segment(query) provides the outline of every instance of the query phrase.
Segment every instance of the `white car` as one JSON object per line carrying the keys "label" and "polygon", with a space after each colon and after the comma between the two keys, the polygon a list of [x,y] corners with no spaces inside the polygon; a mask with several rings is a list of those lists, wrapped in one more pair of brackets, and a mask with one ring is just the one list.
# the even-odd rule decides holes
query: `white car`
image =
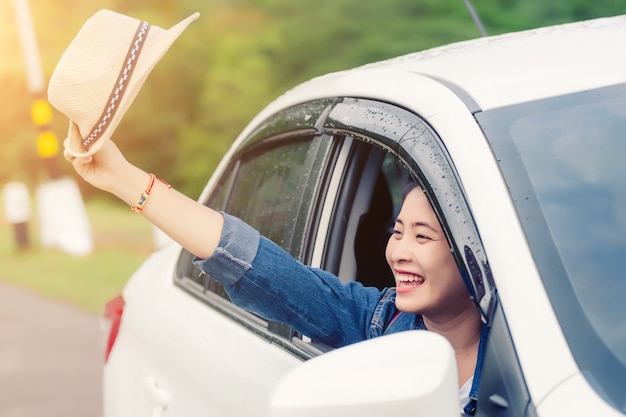
{"label": "white car", "polygon": [[[394,285],[382,255],[391,223],[402,199],[401,179],[409,173],[419,177],[441,221],[490,331],[476,416],[622,416],[626,408],[626,16],[617,16],[457,43],[313,79],[284,94],[262,111],[242,132],[209,181],[199,201],[240,217],[305,263],[336,273],[344,281],[358,280],[377,287]],[[428,332],[408,332],[330,350],[279,322],[270,322],[232,305],[219,284],[193,267],[190,254],[173,245],[153,254],[131,278],[121,295],[106,306],[111,329],[104,373],[104,413],[105,417],[172,416],[458,416],[458,402],[454,358],[446,341]]]}

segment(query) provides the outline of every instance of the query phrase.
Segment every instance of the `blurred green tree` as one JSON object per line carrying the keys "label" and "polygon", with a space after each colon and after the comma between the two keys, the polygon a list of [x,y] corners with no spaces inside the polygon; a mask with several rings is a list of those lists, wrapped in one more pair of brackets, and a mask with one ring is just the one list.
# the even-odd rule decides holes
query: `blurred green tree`
{"label": "blurred green tree", "polygon": [[[462,0],[380,0],[373,2],[358,0],[209,0],[199,3],[195,0],[96,0],[89,2],[74,0],[30,0],[46,76],[50,76],[58,59],[85,20],[100,8],[107,8],[145,20],[162,27],[169,27],[195,11],[201,12],[201,17],[189,27],[155,68],[114,136],[131,161],[159,174],[191,197],[196,197],[223,154],[246,124],[259,110],[284,91],[315,76],[455,41],[478,37],[479,33]],[[0,167],[0,182],[19,180],[32,184],[46,176],[35,147],[36,132],[28,113],[33,99],[27,90],[10,2],[0,2],[0,143],[3,149]],[[490,35],[566,22],[626,13],[624,0],[550,0],[474,0],[474,5]],[[53,124],[61,141],[67,129],[67,119],[56,112]],[[82,190],[87,197],[98,192],[85,186]],[[63,164],[63,169],[70,175],[69,164]]]}

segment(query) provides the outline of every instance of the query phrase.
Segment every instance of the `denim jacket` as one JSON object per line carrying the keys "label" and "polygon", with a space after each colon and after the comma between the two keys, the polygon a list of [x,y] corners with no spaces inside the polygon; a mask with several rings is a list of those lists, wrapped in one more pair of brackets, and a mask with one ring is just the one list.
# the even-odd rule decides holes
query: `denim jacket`
{"label": "denim jacket", "polygon": [[[395,306],[396,288],[387,288],[381,291],[373,287],[366,287],[357,282],[342,283],[335,275],[320,269],[306,266],[299,262],[277,245],[262,236],[254,229],[239,219],[224,213],[224,226],[219,244],[211,258],[204,260],[196,259],[195,263],[198,268],[223,284],[233,303],[240,307],[270,320],[283,322],[315,341],[337,348],[379,336],[408,330],[425,329],[421,315],[399,312]],[[464,412],[470,414],[477,398],[484,341],[482,336],[478,359],[470,395],[471,400]]]}

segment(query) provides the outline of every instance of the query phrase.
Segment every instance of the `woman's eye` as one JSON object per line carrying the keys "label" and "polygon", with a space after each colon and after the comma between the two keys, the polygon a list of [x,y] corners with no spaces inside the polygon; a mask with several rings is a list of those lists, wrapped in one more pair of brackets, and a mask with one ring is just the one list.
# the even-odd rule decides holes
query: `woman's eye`
{"label": "woman's eye", "polygon": [[425,235],[419,234],[415,237],[419,240],[425,239],[426,240],[431,240],[430,237],[429,237]]}

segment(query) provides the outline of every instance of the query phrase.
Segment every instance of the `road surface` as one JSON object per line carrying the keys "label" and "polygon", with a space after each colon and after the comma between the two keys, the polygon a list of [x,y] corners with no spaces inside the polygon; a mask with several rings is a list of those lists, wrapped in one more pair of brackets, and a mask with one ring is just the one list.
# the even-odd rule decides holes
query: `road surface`
{"label": "road surface", "polygon": [[[102,413],[101,387],[103,348],[99,317],[60,302],[46,299],[29,291],[0,280],[0,417],[100,417]],[[40,278],[45,279],[45,274]]]}

